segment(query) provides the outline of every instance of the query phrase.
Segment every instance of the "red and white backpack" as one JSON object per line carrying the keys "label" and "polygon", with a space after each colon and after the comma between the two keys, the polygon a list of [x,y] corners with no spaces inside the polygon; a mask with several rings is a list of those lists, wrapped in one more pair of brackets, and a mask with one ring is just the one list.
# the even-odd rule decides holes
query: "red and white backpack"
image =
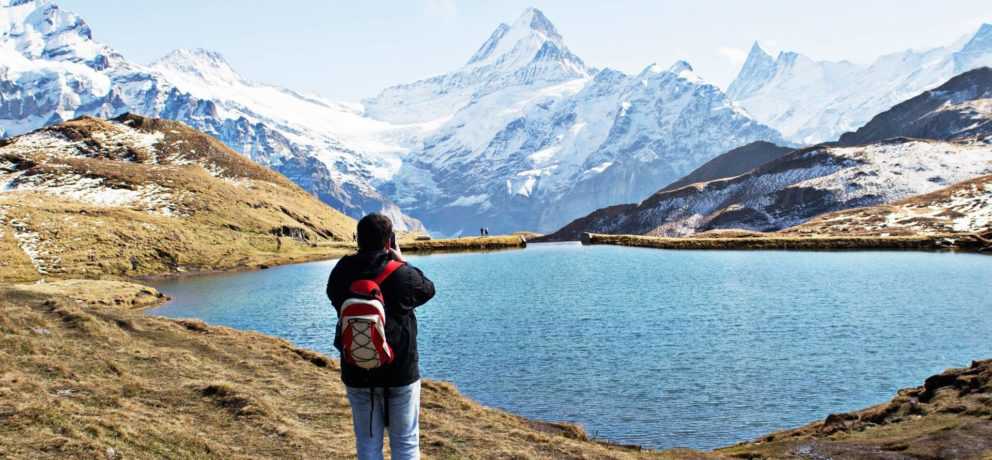
{"label": "red and white backpack", "polygon": [[383,296],[380,285],[395,271],[404,264],[397,261],[389,261],[383,271],[373,279],[362,279],[354,281],[350,287],[350,297],[344,301],[340,309],[343,357],[347,362],[365,369],[374,369],[390,363],[394,360],[394,353],[387,341],[385,333],[386,319]]}

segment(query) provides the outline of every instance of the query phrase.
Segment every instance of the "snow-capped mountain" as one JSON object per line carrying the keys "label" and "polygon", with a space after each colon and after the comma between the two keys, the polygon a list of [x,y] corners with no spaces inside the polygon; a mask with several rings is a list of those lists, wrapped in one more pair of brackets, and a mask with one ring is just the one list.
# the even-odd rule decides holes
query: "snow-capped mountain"
{"label": "snow-capped mountain", "polygon": [[728,88],[727,94],[759,121],[775,128],[792,141],[805,144],[836,140],[840,134],[860,127],[873,116],[922,91],[936,87],[955,75],[978,67],[992,65],[992,25],[984,23],[974,35],[950,45],[922,51],[909,50],[882,56],[869,65],[860,65],[845,61],[836,62],[818,61],[794,52],[782,52],[774,59],[755,42],[738,76]]}
{"label": "snow-capped mountain", "polygon": [[[935,191],[953,184],[992,173],[992,105],[992,69],[982,68],[965,73],[878,116],[862,129],[844,136],[852,145],[825,144],[794,151],[744,174],[662,190],[640,203],[615,206],[601,209],[573,222],[548,238],[556,240],[577,238],[582,232],[646,234],[680,236],[714,229],[778,230],[802,223],[820,214],[851,208],[884,204]],[[923,137],[927,139],[911,139],[905,136]]]}
{"label": "snow-capped mountain", "polygon": [[[0,136],[12,136],[84,115],[110,118],[126,112],[178,120],[212,135],[257,162],[280,171],[329,204],[354,216],[382,209],[395,211],[396,207],[375,190],[374,182],[397,163],[396,156],[403,154],[409,137],[415,137],[416,127],[397,127],[363,117],[358,109],[294,93],[286,89],[249,82],[238,75],[219,54],[200,50],[178,50],[148,68],[129,62],[111,48],[93,40],[91,29],[81,18],[46,0],[0,0]],[[397,221],[398,227],[419,228],[420,223],[405,216]]]}
{"label": "snow-capped mountain", "polygon": [[595,208],[643,198],[725,150],[757,140],[781,140],[775,131],[754,121],[730,102],[718,88],[703,81],[686,62],[679,62],[667,69],[653,64],[635,76],[610,69],[592,70],[569,50],[559,34],[539,10],[529,9],[511,26],[502,24],[459,71],[391,88],[366,103],[366,114],[386,120],[435,124],[439,126],[405,162],[383,191],[406,211],[424,220],[429,228],[453,235],[485,226],[500,231],[524,228],[547,231]]}
{"label": "snow-capped mountain", "polygon": [[402,123],[437,121],[449,117],[459,109],[471,104],[480,98],[510,88],[537,89],[558,83],[589,77],[594,71],[586,67],[581,59],[569,51],[553,24],[537,9],[529,8],[511,25],[501,23],[482,46],[475,52],[463,67],[450,73],[403,85],[387,88],[374,98],[365,101],[365,112],[373,118]]}
{"label": "snow-capped mountain", "polygon": [[549,230],[600,206],[640,199],[724,151],[757,140],[782,141],[777,132],[751,119],[716,87],[702,80],[685,61],[668,68],[651,65],[638,75],[591,68],[565,46],[563,37],[540,11],[528,8],[513,24],[501,24],[461,68],[449,73],[385,90],[362,106],[337,103],[244,79],[217,53],[203,50],[177,50],[149,66],[136,65],[96,40],[83,20],[45,0],[0,0],[4,31],[0,41],[0,128],[7,137],[83,115],[110,117],[126,112],[177,120],[208,133],[257,162],[277,170],[333,206],[355,217],[378,209],[400,219],[398,228],[420,225],[406,214],[423,219],[431,229],[447,235],[473,231],[484,226],[499,232],[522,229]]}

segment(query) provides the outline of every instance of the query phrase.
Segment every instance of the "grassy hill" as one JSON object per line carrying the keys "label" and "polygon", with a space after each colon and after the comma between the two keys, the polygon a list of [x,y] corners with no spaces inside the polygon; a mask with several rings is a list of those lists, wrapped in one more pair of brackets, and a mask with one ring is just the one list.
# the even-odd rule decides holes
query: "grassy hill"
{"label": "grassy hill", "polygon": [[355,221],[320,202],[284,177],[246,159],[213,138],[179,123],[127,115],[111,121],[81,118],[0,142],[0,236],[0,281],[26,281],[44,276],[97,278],[138,276],[193,271],[227,269],[280,260],[294,260],[322,254],[351,239]]}

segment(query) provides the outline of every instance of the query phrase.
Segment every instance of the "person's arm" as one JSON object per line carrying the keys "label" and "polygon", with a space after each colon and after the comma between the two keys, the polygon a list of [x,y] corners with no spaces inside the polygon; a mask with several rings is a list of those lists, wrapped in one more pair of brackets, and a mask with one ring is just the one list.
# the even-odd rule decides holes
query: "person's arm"
{"label": "person's arm", "polygon": [[399,303],[404,310],[410,311],[428,302],[435,294],[435,288],[433,282],[423,275],[421,270],[408,264],[396,271],[394,275],[398,275],[397,283],[401,286],[402,294]]}
{"label": "person's arm", "polygon": [[347,283],[342,279],[343,275],[342,263],[339,261],[332,270],[327,283],[326,292],[327,296],[337,311],[339,311],[341,306],[348,296],[348,290]]}

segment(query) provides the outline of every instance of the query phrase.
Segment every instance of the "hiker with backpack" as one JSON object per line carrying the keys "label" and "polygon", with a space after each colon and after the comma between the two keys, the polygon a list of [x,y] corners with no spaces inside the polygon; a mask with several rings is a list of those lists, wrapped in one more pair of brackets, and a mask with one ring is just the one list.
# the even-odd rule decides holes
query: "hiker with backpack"
{"label": "hiker with backpack", "polygon": [[420,379],[417,346],[417,322],[414,309],[428,302],[435,294],[434,285],[420,270],[406,263],[396,242],[391,221],[383,214],[369,214],[359,221],[357,231],[358,253],[344,257],[335,265],[328,280],[327,293],[338,315],[334,345],[341,354],[341,378],[345,385],[352,412],[358,460],[382,459],[384,429],[388,427],[392,458],[396,460],[419,459],[419,429]]}

